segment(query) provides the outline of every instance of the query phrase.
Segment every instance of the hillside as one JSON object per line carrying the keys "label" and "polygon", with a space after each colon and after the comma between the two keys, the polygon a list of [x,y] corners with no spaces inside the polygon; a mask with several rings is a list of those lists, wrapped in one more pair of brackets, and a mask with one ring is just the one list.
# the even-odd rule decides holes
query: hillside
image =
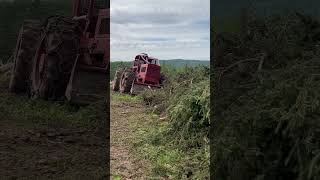
{"label": "hillside", "polygon": [[177,59],[173,59],[171,60],[160,60],[160,64],[163,65],[170,65],[177,68],[185,66],[185,65],[194,67],[195,66],[201,65],[208,66],[210,65],[210,61],[198,60],[189,60]]}
{"label": "hillside", "polygon": [[[160,64],[163,66],[169,66],[175,68],[180,68],[186,66],[194,67],[200,65],[208,66],[210,65],[210,61],[196,60],[191,60],[177,59],[174,59],[170,60],[160,60]],[[111,66],[110,71],[110,80],[113,80],[116,70],[121,68],[130,67],[132,64],[132,62],[126,61],[117,61],[115,62],[111,62],[110,65]]]}

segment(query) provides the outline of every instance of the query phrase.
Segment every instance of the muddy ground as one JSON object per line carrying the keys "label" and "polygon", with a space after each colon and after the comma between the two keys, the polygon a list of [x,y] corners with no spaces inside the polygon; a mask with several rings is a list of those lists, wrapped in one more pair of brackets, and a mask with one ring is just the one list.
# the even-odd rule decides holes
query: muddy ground
{"label": "muddy ground", "polygon": [[[89,179],[106,179],[109,175],[109,170],[108,165],[109,161],[107,132],[100,128],[75,123],[71,124],[60,120],[58,124],[53,123],[49,124],[42,123],[24,122],[18,119],[7,120],[6,118],[0,117],[0,179]],[[0,93],[8,93],[6,89],[1,88]],[[6,111],[11,112],[7,108]]]}
{"label": "muddy ground", "polygon": [[[109,148],[107,127],[103,128],[99,128],[75,123],[71,124],[64,122],[46,124],[31,120],[27,122],[12,118],[9,120],[0,116],[0,179],[86,179],[120,179],[150,179],[147,174],[148,163],[141,158],[137,156],[132,148],[132,139],[136,130],[131,125],[140,121],[147,121],[150,117],[146,113],[145,106],[139,102],[111,99],[110,106],[110,122],[111,148]],[[0,98],[7,97],[7,84],[0,83]],[[10,94],[19,100],[21,95],[14,95]],[[8,108],[4,111],[10,113],[11,109]],[[7,101],[1,103],[11,103],[11,107],[13,102]],[[109,163],[112,163],[109,169]]]}
{"label": "muddy ground", "polygon": [[101,157],[105,147],[101,142],[101,138],[98,134],[83,127],[56,128],[52,128],[44,126],[26,126],[22,123],[5,121],[0,122],[0,173],[2,178],[9,179],[34,179],[38,178],[42,179],[55,179],[59,178],[66,179],[74,178],[87,179],[99,179],[106,176],[106,170],[102,168],[107,160]]}
{"label": "muddy ground", "polygon": [[145,107],[139,102],[128,102],[115,100],[111,99],[111,119],[110,124],[111,162],[111,177],[107,168],[108,152],[106,134],[100,130],[80,125],[61,124],[43,124],[0,119],[0,171],[1,179],[107,179],[109,176],[112,179],[148,179],[146,171],[148,164],[137,156],[132,148],[132,140],[135,129],[131,128],[132,123],[149,119],[145,112]]}

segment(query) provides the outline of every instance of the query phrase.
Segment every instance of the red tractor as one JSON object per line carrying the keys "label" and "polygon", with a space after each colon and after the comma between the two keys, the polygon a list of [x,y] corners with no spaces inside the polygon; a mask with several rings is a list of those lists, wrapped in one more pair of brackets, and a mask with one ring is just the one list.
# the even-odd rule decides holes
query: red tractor
{"label": "red tractor", "polygon": [[112,88],[113,91],[120,91],[121,93],[136,94],[142,91],[146,88],[161,88],[163,79],[163,77],[161,74],[161,69],[160,64],[158,59],[151,57],[144,53],[141,53],[135,57],[132,68],[127,68],[123,70],[117,70],[114,77]]}
{"label": "red tractor", "polygon": [[109,49],[110,31],[110,6],[109,1],[103,0],[74,0],[73,11],[73,17],[51,16],[43,23],[36,21],[25,21],[20,31],[14,56],[14,65],[9,88],[11,92],[26,92],[32,97],[37,97],[54,100],[64,98],[73,103],[78,104],[88,104],[96,100],[106,97],[107,93],[108,72],[110,55]]}

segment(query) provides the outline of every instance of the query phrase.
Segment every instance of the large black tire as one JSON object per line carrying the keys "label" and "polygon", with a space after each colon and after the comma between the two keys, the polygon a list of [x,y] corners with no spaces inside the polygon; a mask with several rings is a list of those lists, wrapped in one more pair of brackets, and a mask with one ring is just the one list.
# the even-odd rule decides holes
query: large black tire
{"label": "large black tire", "polygon": [[133,72],[129,70],[122,72],[122,76],[120,86],[120,92],[123,93],[130,93],[131,89],[135,79],[135,72]]}
{"label": "large black tire", "polygon": [[114,79],[112,85],[112,90],[115,91],[119,91],[120,89],[121,77],[123,72],[122,70],[118,70],[115,72]]}
{"label": "large black tire", "polygon": [[[36,55],[34,58],[34,62],[32,74],[32,96],[36,98],[49,99],[55,100],[60,98],[64,96],[66,89],[77,55],[79,52],[80,37],[81,33],[78,23],[69,18],[59,16],[55,16],[48,19],[46,25],[44,36],[42,37],[42,41],[37,50]],[[41,58],[41,54],[44,54],[43,58]]]}
{"label": "large black tire", "polygon": [[17,42],[15,51],[13,55],[13,67],[9,87],[9,92],[19,93],[23,93],[29,90],[30,76],[32,69],[32,62],[40,39],[41,33],[41,25],[40,21],[30,20],[26,20],[23,24],[20,30]]}

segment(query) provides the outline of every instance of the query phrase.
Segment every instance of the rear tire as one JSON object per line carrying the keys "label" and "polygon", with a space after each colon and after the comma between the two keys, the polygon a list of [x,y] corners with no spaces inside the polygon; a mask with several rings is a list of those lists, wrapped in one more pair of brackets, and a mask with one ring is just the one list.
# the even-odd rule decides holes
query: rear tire
{"label": "rear tire", "polygon": [[13,67],[9,87],[9,91],[15,93],[23,93],[30,90],[29,87],[30,80],[30,76],[32,69],[32,63],[37,47],[38,42],[39,44],[39,38],[41,35],[41,25],[39,21],[28,20],[24,22],[23,26],[21,27],[17,41],[16,48],[13,57]]}
{"label": "rear tire", "polygon": [[32,96],[35,98],[49,99],[56,100],[64,96],[74,63],[76,59],[79,48],[80,35],[80,31],[78,26],[76,22],[69,18],[57,16],[49,18],[45,29],[46,33],[36,53],[34,60],[34,64],[32,74]]}
{"label": "rear tire", "polygon": [[126,71],[122,73],[122,76],[120,86],[120,92],[123,93],[130,93],[131,89],[135,79],[135,72],[130,71]]}
{"label": "rear tire", "polygon": [[113,82],[112,86],[112,90],[115,91],[119,91],[120,89],[121,78],[123,71],[119,70],[118,69],[115,73]]}

